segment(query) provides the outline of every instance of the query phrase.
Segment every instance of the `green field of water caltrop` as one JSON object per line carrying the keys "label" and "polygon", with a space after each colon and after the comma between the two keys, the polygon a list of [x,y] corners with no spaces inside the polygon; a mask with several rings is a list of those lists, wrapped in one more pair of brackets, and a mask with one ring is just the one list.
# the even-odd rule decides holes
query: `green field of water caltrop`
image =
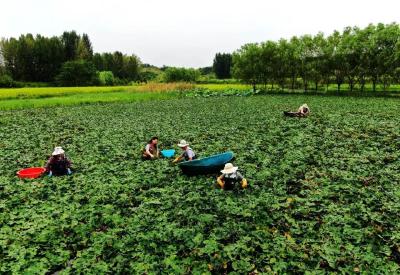
{"label": "green field of water caltrop", "polygon": [[[0,273],[27,274],[98,274],[111,273],[152,274],[157,273],[180,274],[217,274],[233,272],[237,274],[325,272],[348,273],[359,272],[377,274],[399,272],[400,254],[400,135],[399,100],[395,98],[365,98],[291,95],[271,96],[192,98],[108,104],[0,111]],[[249,188],[245,190],[223,191],[216,187],[216,175],[189,177],[182,174],[179,168],[166,159],[144,162],[139,158],[146,141],[153,135],[159,136],[161,149],[175,148],[180,139],[186,139],[200,157],[232,150],[236,156],[234,163],[248,180]],[[44,165],[54,146],[62,146],[73,162],[74,175],[68,177],[42,178],[29,181],[18,180],[15,173],[21,168]],[[284,118],[281,111],[296,108],[307,101],[312,113],[307,119]]]}

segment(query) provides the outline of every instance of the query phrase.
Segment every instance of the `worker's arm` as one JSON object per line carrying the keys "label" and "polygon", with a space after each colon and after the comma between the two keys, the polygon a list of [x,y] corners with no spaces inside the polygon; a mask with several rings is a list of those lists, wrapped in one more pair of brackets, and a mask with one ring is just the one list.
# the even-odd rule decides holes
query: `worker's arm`
{"label": "worker's arm", "polygon": [[44,168],[45,168],[47,173],[48,172],[52,169],[51,168],[53,160],[53,157],[50,157],[50,158],[47,162]]}
{"label": "worker's arm", "polygon": [[178,157],[174,159],[172,163],[176,163],[181,161],[183,158],[182,154],[181,156],[178,156]]}
{"label": "worker's arm", "polygon": [[246,188],[248,184],[247,181],[240,172],[237,172],[237,179],[241,181],[241,184],[242,188]]}
{"label": "worker's arm", "polygon": [[71,160],[68,158],[66,158],[66,164],[67,168],[71,168],[72,164]]}
{"label": "worker's arm", "polygon": [[152,154],[151,153],[148,148],[147,150],[146,148],[145,154],[151,157],[152,158],[154,158],[154,155]]}
{"label": "worker's arm", "polygon": [[217,183],[223,190],[224,186],[223,175],[222,175],[218,177],[217,178]]}
{"label": "worker's arm", "polygon": [[148,143],[145,148],[145,149],[144,155],[147,156],[151,156],[149,157],[154,158],[154,156],[150,151],[150,146]]}

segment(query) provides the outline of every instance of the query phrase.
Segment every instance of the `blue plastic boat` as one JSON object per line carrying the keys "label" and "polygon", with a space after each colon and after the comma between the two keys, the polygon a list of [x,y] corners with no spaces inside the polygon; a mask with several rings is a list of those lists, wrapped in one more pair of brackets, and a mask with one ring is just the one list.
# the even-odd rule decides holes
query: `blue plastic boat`
{"label": "blue plastic boat", "polygon": [[183,173],[191,175],[199,174],[203,174],[218,173],[223,168],[225,164],[232,160],[234,156],[234,152],[229,151],[228,152],[208,157],[191,161],[180,162],[179,166]]}

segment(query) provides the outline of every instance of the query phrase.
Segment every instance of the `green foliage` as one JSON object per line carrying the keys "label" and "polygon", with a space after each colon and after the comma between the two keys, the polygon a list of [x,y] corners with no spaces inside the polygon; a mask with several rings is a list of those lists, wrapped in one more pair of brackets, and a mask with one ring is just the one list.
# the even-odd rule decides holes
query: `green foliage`
{"label": "green foliage", "polygon": [[203,75],[209,75],[213,73],[213,67],[211,66],[209,67],[205,67],[199,68],[199,70],[202,76]]}
{"label": "green foliage", "polygon": [[162,72],[158,69],[154,68],[142,68],[140,71],[139,81],[146,82],[154,81],[158,80],[160,77]]}
{"label": "green foliage", "polygon": [[68,32],[66,31],[62,34],[61,39],[64,48],[65,58],[66,61],[70,61],[75,60],[78,58],[78,49],[80,40],[80,36],[75,32],[77,31],[72,31]]}
{"label": "green foliage", "polygon": [[91,60],[93,55],[93,50],[91,42],[88,35],[87,34],[83,34],[79,41],[77,51],[77,59],[87,60]]}
{"label": "green foliage", "polygon": [[217,53],[214,59],[213,64],[213,70],[215,74],[218,79],[227,79],[231,78],[231,77],[232,55],[228,53]]}
{"label": "green foliage", "polygon": [[196,80],[200,77],[200,73],[198,70],[190,68],[184,68],[168,67],[164,72],[164,81],[168,83],[173,82],[196,82]]}
{"label": "green foliage", "polygon": [[[324,84],[327,89],[331,83],[337,84],[337,91],[340,91],[343,84],[348,84],[350,91],[357,90],[364,91],[367,83],[372,83],[372,90],[377,91],[377,84],[381,85],[380,90],[387,91],[390,85],[399,83],[398,72],[400,65],[400,28],[397,23],[387,24],[370,25],[364,29],[347,27],[341,32],[336,31],[326,38],[322,32],[314,36],[306,35],[299,37],[294,36],[288,41],[282,38],[279,42],[269,41],[258,44],[246,44],[233,54],[233,73],[236,78],[253,85],[260,84],[265,86],[278,84],[283,89],[287,86],[293,90],[301,87],[306,91],[310,90],[310,86],[314,84],[313,90],[318,91]],[[297,83],[300,77],[301,82]]]}
{"label": "green foliage", "polygon": [[97,85],[98,81],[97,73],[93,63],[82,60],[76,61],[69,61],[64,63],[61,69],[60,74],[56,76],[56,81],[59,86],[86,86]]}
{"label": "green foliage", "polygon": [[95,66],[98,71],[111,71],[115,77],[119,78],[122,81],[127,80],[124,82],[134,81],[140,79],[140,60],[137,56],[133,55],[130,56],[122,54],[123,53],[117,51],[113,53],[105,53],[101,54],[97,53],[94,55],[92,60]]}
{"label": "green foliage", "polygon": [[102,71],[100,72],[99,73],[99,79],[100,85],[105,86],[113,86],[115,81],[113,73],[110,71]]}
{"label": "green foliage", "polygon": [[[140,274],[182,274],[267,273],[271,274],[336,273],[399,274],[400,252],[400,186],[398,99],[385,98],[363,98],[284,95],[275,96],[191,98],[124,104],[107,104],[0,112],[0,274],[44,273],[79,274],[85,273]],[[249,181],[249,189],[226,192],[215,187],[215,175],[189,177],[182,175],[178,167],[170,165],[170,160],[140,161],[140,152],[148,139],[154,135],[160,136],[160,148],[175,148],[178,140],[185,137],[199,155],[204,156],[232,149],[236,154],[235,163]],[[63,145],[74,164],[74,173],[71,177],[49,178],[27,181],[18,180],[15,174],[20,168],[43,164],[55,145]],[[282,116],[282,110],[295,108],[304,101],[311,105],[312,115],[306,119],[289,119]]]}
{"label": "green foliage", "polygon": [[17,87],[16,83],[17,82],[13,81],[12,77],[6,74],[2,75],[0,75],[0,88],[10,88]]}
{"label": "green foliage", "polygon": [[[62,66],[65,62],[83,60],[88,61],[92,61],[95,67],[99,71],[112,71],[116,79],[117,84],[126,84],[132,81],[139,80],[140,68],[140,59],[134,55],[125,55],[117,51],[113,53],[93,54],[93,48],[88,35],[84,33],[82,36],[73,31],[69,32],[64,32],[61,37],[53,37],[49,38],[38,35],[34,37],[30,34],[22,35],[18,38],[2,39],[0,42],[0,64],[4,63],[6,72],[11,75],[14,80],[28,82],[52,82],[56,81],[55,77],[59,74]],[[85,78],[85,75],[80,78]]]}
{"label": "green foliage", "polygon": [[4,59],[5,68],[8,74],[10,74],[14,80],[28,82],[53,82],[61,67],[64,62],[80,59],[90,60],[93,53],[92,47],[88,35],[84,34],[82,37],[74,31],[70,32],[64,32],[61,37],[46,37],[39,35],[33,36],[32,34],[22,35],[17,39],[13,38],[7,39],[2,39],[0,43],[0,54]]}

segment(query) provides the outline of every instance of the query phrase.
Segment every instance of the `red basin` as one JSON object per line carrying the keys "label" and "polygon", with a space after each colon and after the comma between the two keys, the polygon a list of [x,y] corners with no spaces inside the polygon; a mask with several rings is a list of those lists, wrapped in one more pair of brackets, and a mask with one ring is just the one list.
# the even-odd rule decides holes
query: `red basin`
{"label": "red basin", "polygon": [[17,172],[18,177],[21,178],[28,178],[32,179],[40,177],[45,171],[45,169],[41,167],[32,167],[34,168],[29,168],[23,169]]}

